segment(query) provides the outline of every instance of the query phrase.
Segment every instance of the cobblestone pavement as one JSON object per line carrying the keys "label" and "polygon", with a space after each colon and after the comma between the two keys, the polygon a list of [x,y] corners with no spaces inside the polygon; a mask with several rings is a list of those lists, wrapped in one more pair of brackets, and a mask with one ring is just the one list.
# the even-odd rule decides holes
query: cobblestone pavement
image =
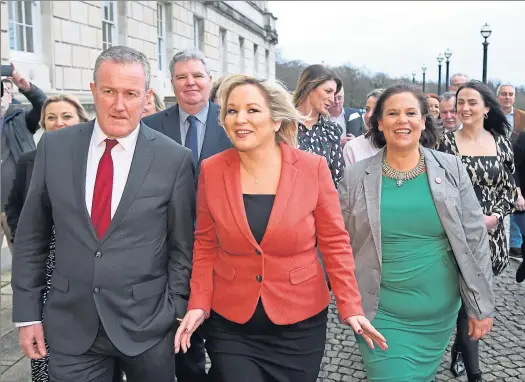
{"label": "cobblestone pavement", "polygon": [[[497,309],[494,330],[481,344],[480,351],[484,376],[484,381],[491,381],[520,382],[525,380],[525,284],[516,284],[514,277],[518,262],[513,261],[505,273],[495,279],[494,289],[496,293],[497,303]],[[331,303],[325,355],[323,359],[318,382],[333,382],[340,381],[353,382],[366,381],[366,375],[352,331],[348,327],[340,325],[335,306]],[[0,381],[9,382],[23,382],[30,381],[29,370],[29,361],[24,358],[18,346],[18,340],[13,326],[10,321],[11,311],[11,301],[10,274],[5,272],[2,276],[1,301]],[[466,381],[465,377],[454,379],[448,370],[450,362],[449,352],[447,350],[435,381]]]}
{"label": "cobblestone pavement", "polygon": [[[511,264],[503,274],[494,278],[494,288],[497,306],[493,331],[480,344],[481,367],[484,381],[492,381],[519,382],[525,380],[525,283],[517,284],[515,280],[515,272],[518,264],[516,260],[511,260]],[[339,381],[350,382],[367,381],[366,376],[359,351],[354,339],[352,330],[347,327],[341,325],[333,303],[330,307],[326,348],[319,377],[317,382],[332,382]],[[466,377],[454,378],[448,370],[450,365],[450,344],[436,377],[436,381],[467,381]]]}

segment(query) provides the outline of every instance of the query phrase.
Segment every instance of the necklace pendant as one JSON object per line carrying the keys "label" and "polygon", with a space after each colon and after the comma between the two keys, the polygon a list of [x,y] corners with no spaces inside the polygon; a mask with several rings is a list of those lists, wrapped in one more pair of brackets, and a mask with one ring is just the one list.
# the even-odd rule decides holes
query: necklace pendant
{"label": "necklace pendant", "polygon": [[404,181],[402,179],[398,179],[396,182],[397,186],[400,187],[403,185]]}

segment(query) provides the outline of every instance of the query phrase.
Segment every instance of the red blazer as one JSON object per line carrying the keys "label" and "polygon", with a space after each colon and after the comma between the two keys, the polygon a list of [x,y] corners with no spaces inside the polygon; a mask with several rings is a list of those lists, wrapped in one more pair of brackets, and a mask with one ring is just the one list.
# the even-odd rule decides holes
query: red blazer
{"label": "red blazer", "polygon": [[280,325],[293,324],[313,316],[325,309],[331,300],[323,271],[317,256],[316,242],[323,256],[341,318],[363,314],[358,286],[354,274],[354,264],[349,237],[344,225],[337,191],[334,186],[328,166],[324,157],[300,151],[281,143],[282,163],[280,179],[273,207],[264,237],[259,246],[251,233],[244,208],[240,177],[240,157],[235,149],[228,150],[202,161],[198,188],[197,217],[189,309],[202,309],[208,313],[213,310],[230,321],[243,324],[251,318],[261,297],[267,315],[273,323]]}

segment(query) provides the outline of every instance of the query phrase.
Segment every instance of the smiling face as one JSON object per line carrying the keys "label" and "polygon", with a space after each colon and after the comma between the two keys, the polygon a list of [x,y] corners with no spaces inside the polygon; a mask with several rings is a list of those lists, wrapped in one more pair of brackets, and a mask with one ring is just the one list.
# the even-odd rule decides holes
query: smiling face
{"label": "smiling face", "polygon": [[385,101],[382,115],[378,122],[379,131],[383,131],[388,148],[398,151],[411,150],[418,147],[422,131],[425,125],[425,116],[422,115],[419,101],[411,92],[405,92],[393,95]]}
{"label": "smiling face", "polygon": [[188,60],[178,62],[174,64],[172,83],[175,95],[178,103],[182,109],[191,114],[196,114],[205,107],[208,102],[212,85],[212,77],[206,71],[204,64],[199,60]]}
{"label": "smiling face", "polygon": [[107,60],[102,62],[99,67],[96,74],[96,82],[89,84],[94,98],[97,120],[102,131],[110,138],[119,138],[128,136],[131,132],[137,128],[143,112],[146,99],[146,78],[144,69],[140,63],[120,63]]}
{"label": "smiling face", "polygon": [[308,101],[312,108],[313,112],[325,115],[327,115],[331,106],[334,102],[334,98],[337,87],[336,81],[330,80],[326,81],[312,90],[308,96]]}
{"label": "smiling face", "polygon": [[271,145],[275,145],[277,132],[281,124],[275,122],[271,119],[271,115],[265,95],[257,86],[250,84],[238,86],[231,91],[227,101],[227,109],[224,123],[226,132],[235,147],[242,152],[247,152]]}
{"label": "smiling face", "polygon": [[481,95],[477,90],[470,88],[464,88],[458,93],[457,102],[457,116],[464,126],[483,125],[484,115],[488,113],[490,109],[486,107],[483,99]]}
{"label": "smiling face", "polygon": [[429,113],[435,117],[438,118],[439,116],[439,101],[436,99],[432,97],[428,97],[426,100],[429,108]]}
{"label": "smiling face", "polygon": [[55,102],[49,103],[45,109],[44,120],[45,127],[44,127],[46,131],[51,131],[66,127],[72,126],[76,124],[80,123],[80,121],[76,107],[70,103],[65,101]]}

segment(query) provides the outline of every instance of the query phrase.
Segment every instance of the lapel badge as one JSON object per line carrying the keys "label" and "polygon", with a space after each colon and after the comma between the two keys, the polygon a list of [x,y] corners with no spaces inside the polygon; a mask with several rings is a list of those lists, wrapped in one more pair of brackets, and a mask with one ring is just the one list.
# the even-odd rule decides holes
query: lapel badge
{"label": "lapel badge", "polygon": [[437,177],[435,180],[435,181],[437,184],[441,184],[442,180],[441,178]]}

